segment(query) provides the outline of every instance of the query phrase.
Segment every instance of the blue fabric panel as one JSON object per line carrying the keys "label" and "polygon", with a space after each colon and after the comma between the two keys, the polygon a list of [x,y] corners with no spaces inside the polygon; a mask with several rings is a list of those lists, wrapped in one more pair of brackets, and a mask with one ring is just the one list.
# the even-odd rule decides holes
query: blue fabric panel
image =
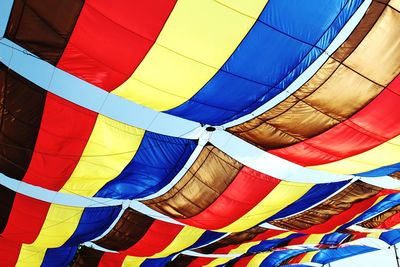
{"label": "blue fabric panel", "polygon": [[266,221],[270,221],[286,217],[298,212],[306,209],[313,205],[322,201],[350,182],[348,181],[339,182],[326,184],[318,184],[314,186],[304,195],[299,199],[285,208],[266,220]]}
{"label": "blue fabric panel", "polygon": [[173,257],[173,255],[163,258],[146,259],[140,266],[141,267],[164,267],[170,262]]}
{"label": "blue fabric panel", "polygon": [[304,235],[302,234],[293,234],[284,238],[268,240],[265,240],[259,243],[259,244],[252,247],[246,252],[251,253],[256,253],[266,251],[274,247],[276,247],[285,242],[287,242],[293,239]]}
{"label": "blue fabric panel", "polygon": [[396,229],[394,230],[390,230],[392,231],[385,232],[380,235],[380,239],[384,241],[388,244],[390,245],[394,245],[400,242],[400,229]]}
{"label": "blue fabric panel", "polygon": [[337,245],[339,244],[348,237],[351,236],[348,234],[336,232],[332,232],[334,233],[327,234],[321,239],[320,244],[331,245]]}
{"label": "blue fabric panel", "polygon": [[342,259],[353,256],[378,250],[378,249],[370,247],[364,246],[358,246],[352,245],[354,246],[348,246],[336,249],[326,249],[322,250],[315,255],[314,256],[312,260],[314,262],[320,263],[321,264],[325,264],[333,262]]}
{"label": "blue fabric panel", "polygon": [[129,199],[147,196],[156,192],[169,183],[181,169],[197,146],[197,141],[161,135],[150,132],[146,132],[140,145],[135,155],[132,160],[125,168],[118,177],[106,184],[95,196],[118,199]]}
{"label": "blue fabric panel", "polygon": [[391,194],[386,197],[381,201],[361,214],[351,221],[341,226],[339,230],[347,229],[346,228],[375,216],[391,208],[400,204],[400,193],[394,193],[396,194]]}
{"label": "blue fabric panel", "polygon": [[69,265],[73,259],[77,251],[77,246],[70,247],[68,246],[61,246],[63,247],[47,249],[41,265],[41,267],[65,267],[69,266]]}
{"label": "blue fabric panel", "polygon": [[224,235],[227,233],[209,231],[205,231],[199,239],[192,245],[188,248],[186,249],[192,249],[200,247],[205,245],[211,242],[219,239]]}
{"label": "blue fabric panel", "polygon": [[203,123],[218,125],[237,118],[249,113],[281,92],[299,76],[329,45],[362,2],[362,0],[334,0],[326,1],[314,0],[310,1],[270,0],[261,14],[259,18],[234,52],[213,78],[208,81],[201,90],[189,100],[180,106],[166,112],[168,113]]}
{"label": "blue fabric panel", "polygon": [[369,177],[375,177],[388,175],[396,172],[400,171],[400,163],[396,163],[396,164],[385,166],[375,169],[370,171],[357,174],[356,175],[364,176]]}
{"label": "blue fabric panel", "polygon": [[113,207],[105,207],[89,208],[85,208],[82,215],[77,228],[73,234],[66,242],[63,246],[70,246],[77,245],[82,243],[93,239],[99,236],[106,230],[107,230],[117,217],[121,210],[121,206],[115,206]]}
{"label": "blue fabric panel", "polygon": [[287,249],[289,250],[276,251],[269,255],[260,265],[260,267],[273,267],[278,266],[283,262],[300,254],[315,250],[316,249],[303,249],[299,250],[293,249]]}

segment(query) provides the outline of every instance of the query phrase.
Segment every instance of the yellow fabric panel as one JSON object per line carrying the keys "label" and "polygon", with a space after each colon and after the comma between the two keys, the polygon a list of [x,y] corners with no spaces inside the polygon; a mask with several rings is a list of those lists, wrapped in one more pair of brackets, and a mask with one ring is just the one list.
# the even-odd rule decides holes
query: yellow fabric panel
{"label": "yellow fabric panel", "polygon": [[300,198],[314,185],[312,184],[300,183],[296,183],[281,181],[278,186],[277,186],[261,201],[252,209],[238,220],[227,226],[223,228],[218,230],[224,232],[238,232],[243,231],[252,227],[256,225],[264,220],[269,217],[275,214],[279,211]]}
{"label": "yellow fabric panel", "polygon": [[251,247],[258,245],[262,241],[254,241],[250,242],[244,243],[240,245],[236,248],[231,250],[228,254],[243,254],[247,252]]}
{"label": "yellow fabric panel", "polygon": [[308,167],[313,169],[327,171],[335,173],[348,174],[364,172],[372,170],[383,166],[390,165],[395,163],[400,162],[400,135],[372,149],[354,156],[337,161],[325,164]]}
{"label": "yellow fabric panel", "polygon": [[304,242],[304,244],[319,244],[321,240],[325,235],[326,234],[311,234]]}
{"label": "yellow fabric panel", "polygon": [[272,253],[270,252],[266,252],[268,253],[260,253],[253,257],[249,262],[247,265],[249,267],[253,267],[260,266],[263,261]]}
{"label": "yellow fabric panel", "polygon": [[17,262],[15,266],[18,267],[37,267],[41,266],[44,257],[47,249],[45,248],[41,248],[26,244],[23,244],[21,247],[20,254],[19,254]]}
{"label": "yellow fabric panel", "polygon": [[391,0],[389,3],[390,7],[391,6],[400,12],[400,0]]}
{"label": "yellow fabric panel", "polygon": [[[400,26],[400,13],[387,6],[381,16],[375,25],[357,48],[344,62],[344,64],[356,70],[363,75],[384,86],[391,82],[391,81],[400,71]],[[381,68],[377,68],[376,66],[382,66]]]}
{"label": "yellow fabric panel", "polygon": [[144,257],[138,257],[126,256],[121,266],[122,267],[138,267],[147,259]]}
{"label": "yellow fabric panel", "polygon": [[94,128],[81,157],[74,171],[69,179],[59,192],[72,193],[87,196],[92,196],[96,193],[108,182],[118,176],[133,157],[137,150],[140,144],[144,134],[144,130],[133,127],[113,120],[99,114],[94,127]]}
{"label": "yellow fabric panel", "polygon": [[165,257],[185,249],[194,244],[201,236],[205,231],[204,229],[194,228],[196,227],[185,226],[175,238],[170,245],[162,251],[152,256],[151,258]]}
{"label": "yellow fabric panel", "polygon": [[237,0],[214,0],[219,3],[235,10],[243,14],[251,17],[255,19],[257,19],[260,13],[260,12],[264,7],[268,1],[264,0],[253,0],[249,1]]}
{"label": "yellow fabric panel", "polygon": [[[231,8],[212,0],[179,0],[174,8],[155,43],[133,74],[126,82],[116,89],[112,93],[123,97],[156,110],[166,110],[178,106],[194,95],[216,73],[233,52],[255,22],[254,18],[242,14]],[[240,8],[257,18],[264,6],[261,0],[255,1],[245,1],[232,3],[232,6]]]}
{"label": "yellow fabric panel", "polygon": [[304,257],[301,259],[299,263],[302,263],[311,262],[313,257],[315,256],[313,255],[315,255],[320,251],[316,250],[318,251],[314,251],[306,253]]}
{"label": "yellow fabric panel", "polygon": [[379,240],[379,238],[382,233],[381,231],[376,231],[378,232],[371,233],[366,236],[366,237],[371,238],[378,238]]}
{"label": "yellow fabric panel", "polygon": [[44,223],[38,236],[32,244],[33,246],[40,247],[54,248],[63,245],[66,241],[74,232],[78,224],[82,214],[84,208],[72,207],[64,206],[56,204],[52,204],[50,207]]}

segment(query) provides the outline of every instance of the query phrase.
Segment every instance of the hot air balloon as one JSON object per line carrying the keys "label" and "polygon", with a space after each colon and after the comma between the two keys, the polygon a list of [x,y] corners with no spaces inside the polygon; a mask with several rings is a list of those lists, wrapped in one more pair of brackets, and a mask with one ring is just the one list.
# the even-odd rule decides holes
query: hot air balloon
{"label": "hot air balloon", "polygon": [[257,0],[247,1],[225,0],[116,0],[3,0],[0,4],[0,126],[0,266],[118,266],[162,267],[167,266],[323,266],[344,258],[386,249],[395,257],[400,236],[400,12],[400,0]]}

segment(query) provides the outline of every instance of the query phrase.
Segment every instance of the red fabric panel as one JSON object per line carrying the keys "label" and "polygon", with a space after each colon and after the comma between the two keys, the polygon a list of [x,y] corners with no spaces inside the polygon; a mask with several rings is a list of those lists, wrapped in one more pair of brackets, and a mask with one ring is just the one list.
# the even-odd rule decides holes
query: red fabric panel
{"label": "red fabric panel", "polygon": [[396,214],[392,216],[387,219],[380,225],[376,228],[383,229],[389,229],[400,223],[400,213],[396,213]]}
{"label": "red fabric panel", "polygon": [[153,255],[163,250],[173,241],[183,228],[183,226],[169,223],[157,220],[151,226],[145,235],[134,245],[127,250],[122,252],[123,254],[141,257],[148,257]]}
{"label": "red fabric panel", "polygon": [[0,260],[1,266],[8,267],[12,267],[16,265],[19,256],[21,245],[20,243],[16,243],[2,237],[0,237]]}
{"label": "red fabric panel", "polygon": [[309,166],[318,165],[340,160],[366,151],[379,145],[400,134],[400,114],[397,110],[400,104],[400,76],[398,76],[387,88],[364,108],[350,118],[327,131],[317,136],[291,146],[284,148],[269,151],[273,154],[304,166]]}
{"label": "red fabric panel", "polygon": [[44,111],[45,115],[42,120],[41,126],[34,152],[29,168],[23,180],[28,183],[41,186],[53,190],[59,190],[69,178],[76,166],[84,149],[97,117],[96,113],[80,107],[49,93],[47,97]]}
{"label": "red fabric panel", "polygon": [[231,184],[226,189],[221,196],[219,196],[215,202],[202,212],[197,215],[187,219],[181,219],[180,221],[186,224],[210,230],[225,227],[238,219],[254,207],[277,186],[281,181],[256,171],[245,166],[240,171]]}
{"label": "red fabric panel", "polygon": [[303,258],[305,257],[306,253],[307,252],[300,254],[294,257],[287,262],[289,264],[291,264],[300,263]]}
{"label": "red fabric panel", "polygon": [[126,256],[126,255],[119,254],[115,253],[104,253],[99,262],[98,267],[117,267],[122,266],[122,264]]}
{"label": "red fabric panel", "polygon": [[370,208],[380,196],[390,194],[390,190],[383,190],[377,194],[373,197],[357,203],[353,205],[347,210],[341,213],[331,217],[329,220],[322,224],[316,225],[300,232],[310,234],[328,233],[336,229],[337,227],[342,225],[348,222],[354,218],[354,217]]}
{"label": "red fabric panel", "polygon": [[305,235],[303,236],[302,236],[295,238],[291,240],[290,241],[288,244],[288,246],[295,245],[300,245],[304,244],[304,243],[307,239],[308,237],[309,239],[309,235]]}
{"label": "red fabric panel", "polygon": [[142,1],[122,0],[116,5],[110,5],[108,0],[91,0],[86,2],[62,57],[59,61],[66,71],[76,76],[108,91],[114,89],[130,77],[133,72],[145,56],[155,41],[164,24],[175,4],[175,0],[164,0]]}
{"label": "red fabric panel", "polygon": [[11,240],[16,241],[20,243],[32,243],[36,238],[40,230],[44,220],[46,216],[49,205],[48,203],[25,196],[20,194],[16,194],[13,207],[9,217],[8,223],[2,234],[2,236]]}

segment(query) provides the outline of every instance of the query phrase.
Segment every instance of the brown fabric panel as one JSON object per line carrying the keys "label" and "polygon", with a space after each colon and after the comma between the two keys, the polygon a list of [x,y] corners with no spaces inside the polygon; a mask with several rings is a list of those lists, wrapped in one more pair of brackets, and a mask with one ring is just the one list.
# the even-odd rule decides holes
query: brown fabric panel
{"label": "brown fabric panel", "polygon": [[398,205],[374,217],[359,224],[361,226],[365,228],[369,228],[372,229],[377,227],[382,224],[385,220],[396,214],[400,212],[400,205]]}
{"label": "brown fabric panel", "polygon": [[142,202],[151,208],[169,216],[176,218],[189,218],[201,212],[214,202],[222,193],[233,180],[242,166],[241,164],[218,149],[210,145],[206,145],[199,156],[187,172],[175,186],[166,193],[154,199],[149,200]]}
{"label": "brown fabric panel", "polygon": [[1,185],[0,186],[0,203],[1,207],[0,212],[0,234],[2,233],[7,225],[8,219],[12,208],[13,202],[15,198],[16,193],[13,191]]}
{"label": "brown fabric panel", "polygon": [[380,84],[385,86],[392,81],[395,76],[400,72],[400,19],[400,13],[390,7],[386,7],[378,21],[354,52],[344,61],[344,64],[357,71],[372,80]]}
{"label": "brown fabric panel", "polygon": [[375,1],[371,3],[371,4],[366,13],[358,25],[354,30],[347,40],[336,50],[332,57],[339,61],[344,61],[356,48],[361,42],[368,33],[378,19],[386,5]]}
{"label": "brown fabric panel", "polygon": [[389,5],[395,9],[399,12],[400,12],[400,0],[391,0],[389,3]]}
{"label": "brown fabric panel", "polygon": [[74,267],[93,267],[98,266],[101,259],[104,253],[104,252],[86,247],[82,247],[78,253],[78,255],[74,262],[73,262],[71,266]]}
{"label": "brown fabric panel", "polygon": [[0,143],[1,147],[0,154],[0,171],[6,175],[19,180],[22,179],[29,165],[39,130],[46,97],[46,91],[35,85],[12,71],[0,67],[0,86],[1,90],[0,103],[1,115],[0,120]]}
{"label": "brown fabric panel", "polygon": [[395,172],[395,173],[388,175],[396,179],[400,179],[400,172]]}
{"label": "brown fabric panel", "polygon": [[120,219],[110,232],[100,239],[94,242],[95,243],[100,246],[108,249],[117,251],[126,250],[140,240],[146,233],[154,221],[154,219],[147,216],[131,209],[126,209]]}
{"label": "brown fabric panel", "polygon": [[[384,88],[372,82],[344,66],[342,64],[323,85],[311,95],[305,98],[305,102],[327,115],[332,117],[339,121],[342,121],[348,118],[375,98]],[[326,130],[326,128],[321,130]]]}
{"label": "brown fabric panel", "polygon": [[[0,172],[10,177],[18,180],[22,180],[30,163],[33,151],[39,130],[45,102],[46,95],[45,91],[12,71],[7,69],[4,65],[0,65],[0,149]],[[16,193],[4,187],[0,186],[0,201],[1,205],[0,224],[0,234],[6,226]]]}
{"label": "brown fabric panel", "polygon": [[[376,29],[384,14],[385,4],[374,1],[371,5],[367,13],[347,40],[321,68],[314,76],[292,95],[270,110],[259,116],[242,124],[229,128],[228,131],[247,141],[267,150],[281,148],[292,145],[322,133],[335,125],[348,118],[366,105],[382,91],[383,87],[369,80],[370,76],[364,77],[357,73],[358,69],[350,69],[339,62],[351,55],[346,62],[357,63],[369,57],[369,52],[359,53],[358,51],[371,42],[368,32],[381,31]],[[378,61],[379,66],[369,61],[369,66],[374,69],[388,69],[383,61]],[[359,54],[358,59],[353,58],[353,54]],[[393,78],[393,73],[386,76]],[[374,37],[375,45],[379,44]],[[383,53],[383,49],[379,49],[379,53]],[[369,51],[375,51],[372,47]]]}
{"label": "brown fabric panel", "polygon": [[268,123],[277,128],[278,128],[296,138],[302,140],[310,138],[337,124],[339,121],[336,119],[328,116],[313,107],[302,101],[300,101],[289,110],[280,116],[268,121]]}
{"label": "brown fabric panel", "polygon": [[29,0],[15,0],[6,31],[6,37],[13,41],[52,64],[56,64],[60,58],[72,32],[77,20],[84,2],[84,0]]}
{"label": "brown fabric panel", "polygon": [[307,229],[315,225],[321,224],[329,220],[333,216],[341,213],[350,208],[353,204],[375,196],[382,189],[372,185],[370,185],[360,181],[356,181],[345,189],[334,196],[315,207],[296,215],[286,218],[269,222],[274,225],[289,230],[302,230]]}
{"label": "brown fabric panel", "polygon": [[[339,66],[338,62],[332,59],[328,59],[323,66],[319,69],[315,75],[298,90],[295,93],[273,108],[257,117],[242,124],[229,128],[228,131],[242,138],[266,149],[272,149],[279,148],[294,144],[306,139],[306,136],[299,134],[294,134],[297,129],[291,129],[291,132],[286,132],[284,128],[279,128],[279,124],[275,125],[270,124],[269,121],[274,120],[280,120],[281,117],[290,124],[283,126],[288,127],[298,127],[299,125],[292,124],[290,117],[293,112],[293,107],[296,111],[296,105],[306,105],[304,104],[298,104],[300,100],[305,98],[316,91],[319,87],[323,85]],[[317,110],[309,109],[310,114],[322,115]]]}
{"label": "brown fabric panel", "polygon": [[194,251],[205,254],[210,254],[214,252],[216,250],[230,245],[241,244],[249,241],[256,237],[258,235],[268,230],[266,228],[258,227],[257,226],[252,228],[245,231],[233,233],[229,234],[228,236],[221,239],[216,242],[200,248],[194,250]]}

